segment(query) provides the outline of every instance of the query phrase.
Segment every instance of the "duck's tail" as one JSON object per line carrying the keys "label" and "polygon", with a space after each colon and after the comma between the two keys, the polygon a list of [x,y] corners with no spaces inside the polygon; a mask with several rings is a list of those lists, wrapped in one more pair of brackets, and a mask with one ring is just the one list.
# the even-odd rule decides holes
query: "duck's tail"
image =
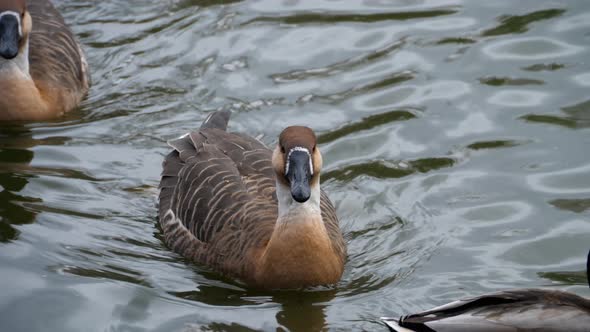
{"label": "duck's tail", "polygon": [[205,120],[202,124],[200,128],[203,129],[208,129],[212,128],[219,129],[225,131],[227,130],[227,126],[231,115],[231,111],[224,110],[222,111],[216,111],[210,114]]}

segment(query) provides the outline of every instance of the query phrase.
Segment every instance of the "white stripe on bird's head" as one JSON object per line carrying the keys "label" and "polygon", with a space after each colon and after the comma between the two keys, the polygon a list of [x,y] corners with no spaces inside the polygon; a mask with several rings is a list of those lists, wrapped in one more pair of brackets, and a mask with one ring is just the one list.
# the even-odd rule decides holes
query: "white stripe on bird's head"
{"label": "white stripe on bird's head", "polygon": [[15,17],[18,23],[18,28],[19,38],[22,38],[23,36],[22,27],[21,16],[19,13],[12,11],[8,10],[10,11],[5,11],[1,13],[0,14],[0,20],[1,20],[3,16],[7,16],[10,15]]}
{"label": "white stripe on bird's head", "polygon": [[288,174],[290,165],[290,157],[292,153],[298,151],[307,153],[307,154],[309,158],[309,167],[310,175],[312,176],[314,175],[313,168],[313,164],[311,155],[308,149],[303,147],[296,146],[292,148],[291,148],[288,153],[287,155],[285,169],[285,174]]}

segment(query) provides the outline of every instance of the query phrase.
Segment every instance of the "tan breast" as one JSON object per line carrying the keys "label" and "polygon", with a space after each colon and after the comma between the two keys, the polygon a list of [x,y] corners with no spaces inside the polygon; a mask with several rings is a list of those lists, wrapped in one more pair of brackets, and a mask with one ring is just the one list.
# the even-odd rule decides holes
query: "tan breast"
{"label": "tan breast", "polygon": [[335,251],[322,221],[318,219],[286,224],[282,225],[275,230],[265,250],[261,251],[253,283],[268,288],[293,288],[303,285],[318,285],[333,284],[339,281],[342,275],[344,267],[344,257]]}
{"label": "tan breast", "polygon": [[48,108],[39,91],[32,80],[12,74],[13,78],[6,80],[0,80],[0,120],[14,121],[23,120],[42,120],[47,118],[49,113]]}

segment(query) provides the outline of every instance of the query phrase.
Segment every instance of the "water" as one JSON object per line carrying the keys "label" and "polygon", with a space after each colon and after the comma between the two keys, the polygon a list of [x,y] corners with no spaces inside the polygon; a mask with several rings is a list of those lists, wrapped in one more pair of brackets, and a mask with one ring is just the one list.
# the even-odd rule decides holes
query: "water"
{"label": "water", "polygon": [[[62,0],[56,4],[85,46],[95,82],[82,109],[53,122],[1,125],[0,134],[0,319],[3,331],[150,331],[353,330],[386,331],[377,318],[383,315],[396,316],[487,291],[518,287],[547,287],[589,296],[583,265],[590,242],[590,110],[589,83],[590,2],[584,1],[427,1],[295,1],[181,1],[113,0],[96,2]],[[231,130],[262,136],[271,145],[283,127],[293,124],[310,125],[319,133],[324,160],[323,185],[335,203],[349,244],[349,258],[342,281],[335,287],[285,292],[256,292],[185,260],[164,246],[157,224],[155,206],[161,159],[169,151],[165,141],[198,127],[207,114],[216,109],[232,109]]]}

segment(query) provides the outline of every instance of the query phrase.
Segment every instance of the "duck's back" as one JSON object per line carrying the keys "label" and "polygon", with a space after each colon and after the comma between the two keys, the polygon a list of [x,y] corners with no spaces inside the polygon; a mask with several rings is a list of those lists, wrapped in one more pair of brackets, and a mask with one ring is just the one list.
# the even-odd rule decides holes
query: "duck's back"
{"label": "duck's back", "polygon": [[274,186],[274,176],[271,161],[271,151],[255,139],[215,128],[205,128],[168,143],[175,149],[165,158],[160,186],[159,217],[167,244],[182,255],[225,272],[241,275],[248,272],[235,270],[247,269],[249,264],[244,258],[249,250],[263,246],[271,235],[277,216],[277,204]]}
{"label": "duck's back", "polygon": [[[55,101],[67,104],[78,104],[87,92],[90,82],[88,67],[84,54],[71,30],[65,23],[61,15],[49,0],[27,0],[27,7],[33,22],[33,26],[29,41],[29,70],[32,78],[40,88],[46,90],[48,95],[55,96],[59,99],[67,99]],[[65,105],[68,110],[76,106]]]}

